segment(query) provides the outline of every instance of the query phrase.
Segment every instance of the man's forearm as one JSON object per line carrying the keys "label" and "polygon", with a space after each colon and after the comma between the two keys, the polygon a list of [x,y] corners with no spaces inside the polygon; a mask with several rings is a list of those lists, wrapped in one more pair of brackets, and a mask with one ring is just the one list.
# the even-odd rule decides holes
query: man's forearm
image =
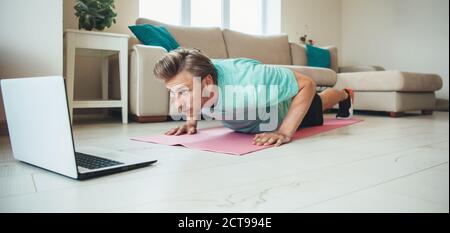
{"label": "man's forearm", "polygon": [[311,105],[315,95],[316,91],[316,86],[314,82],[310,79],[306,77],[297,74],[297,78],[299,85],[299,93],[293,99],[287,115],[283,121],[278,131],[279,132],[289,136],[292,136],[297,130],[301,124],[307,113]]}

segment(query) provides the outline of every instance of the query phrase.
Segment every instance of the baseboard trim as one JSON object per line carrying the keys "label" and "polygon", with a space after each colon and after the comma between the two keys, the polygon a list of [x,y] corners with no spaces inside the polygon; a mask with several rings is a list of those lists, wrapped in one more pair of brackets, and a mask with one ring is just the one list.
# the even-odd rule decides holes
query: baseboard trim
{"label": "baseboard trim", "polygon": [[131,117],[133,121],[135,121],[139,123],[152,123],[165,122],[169,121],[169,117],[167,116],[145,116],[143,117],[139,116],[133,115]]}
{"label": "baseboard trim", "polygon": [[0,136],[9,136],[8,128],[7,126],[7,122],[3,120],[1,120],[0,123]]}

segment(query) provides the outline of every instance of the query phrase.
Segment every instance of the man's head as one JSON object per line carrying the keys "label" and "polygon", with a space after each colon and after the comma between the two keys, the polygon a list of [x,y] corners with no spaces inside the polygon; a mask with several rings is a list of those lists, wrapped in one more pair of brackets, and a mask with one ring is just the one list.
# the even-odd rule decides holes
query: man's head
{"label": "man's head", "polygon": [[[210,86],[217,84],[217,72],[211,60],[205,55],[198,50],[194,49],[177,49],[167,54],[157,62],[154,71],[156,77],[164,81],[166,86],[170,91],[177,109],[183,109],[187,113],[192,113],[197,112],[193,110],[195,94],[194,92],[194,78],[198,77],[201,82],[201,92],[196,94],[200,94],[201,102],[201,106],[202,108],[211,97],[201,97],[201,94],[204,89]],[[187,109],[186,106],[190,106]]]}

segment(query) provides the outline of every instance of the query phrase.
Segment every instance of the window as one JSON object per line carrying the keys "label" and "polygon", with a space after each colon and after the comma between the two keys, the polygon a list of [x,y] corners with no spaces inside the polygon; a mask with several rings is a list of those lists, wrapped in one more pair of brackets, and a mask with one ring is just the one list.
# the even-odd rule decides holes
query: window
{"label": "window", "polygon": [[215,26],[239,31],[252,34],[275,34],[281,32],[281,0],[140,0],[140,17],[148,18],[170,24],[190,26],[209,27]]}
{"label": "window", "polygon": [[211,27],[212,26],[221,26],[222,20],[222,4],[221,0],[191,0],[191,26]]}
{"label": "window", "polygon": [[178,25],[181,24],[181,0],[140,0],[139,10],[140,12],[140,17],[146,18],[159,21],[165,23]]}
{"label": "window", "polygon": [[262,34],[261,9],[261,0],[230,0],[230,29],[243,32],[254,34]]}

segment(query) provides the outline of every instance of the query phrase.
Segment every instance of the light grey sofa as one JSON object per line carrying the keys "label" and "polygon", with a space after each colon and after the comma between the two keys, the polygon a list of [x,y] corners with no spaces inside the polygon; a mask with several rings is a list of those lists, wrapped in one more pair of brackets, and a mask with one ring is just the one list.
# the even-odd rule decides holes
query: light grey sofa
{"label": "light grey sofa", "polygon": [[349,87],[355,90],[355,109],[360,110],[381,111],[389,113],[391,117],[402,117],[406,111],[421,111],[423,115],[428,115],[432,114],[436,104],[436,99],[435,92],[441,89],[443,85],[441,77],[434,74],[424,74],[396,71],[363,71],[357,72],[340,73],[336,76],[338,80],[335,88],[342,88]]}
{"label": "light grey sofa", "polygon": [[[442,82],[439,76],[433,75],[422,75],[397,72],[385,72],[381,67],[339,67],[338,62],[337,48],[333,46],[325,47],[332,53],[331,69],[307,67],[307,57],[305,47],[295,43],[290,43],[287,35],[259,36],[245,34],[227,29],[187,27],[169,25],[149,19],[139,18],[135,24],[140,24],[164,25],[182,47],[199,49],[211,58],[236,58],[243,57],[256,59],[266,64],[286,67],[304,74],[310,77],[321,87],[353,88],[357,94],[356,109],[382,111],[396,113],[409,110],[432,110],[434,106],[434,92],[442,87]],[[133,38],[131,44],[130,79],[130,112],[138,122],[150,122],[165,121],[174,110],[171,107],[169,95],[163,83],[155,78],[153,72],[154,65],[167,52],[164,48],[142,45],[137,39]]]}

